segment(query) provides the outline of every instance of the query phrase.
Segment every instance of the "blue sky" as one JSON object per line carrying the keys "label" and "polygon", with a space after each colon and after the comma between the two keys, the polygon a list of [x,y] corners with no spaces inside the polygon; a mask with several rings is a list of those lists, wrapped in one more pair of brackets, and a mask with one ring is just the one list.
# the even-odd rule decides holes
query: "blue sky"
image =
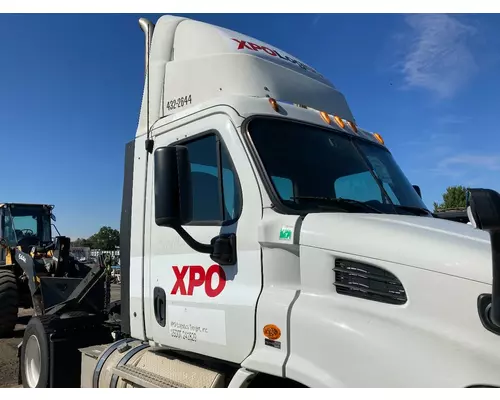
{"label": "blue sky", "polygon": [[[264,15],[203,14],[187,16],[238,31],[272,44],[301,59],[329,78],[345,95],[359,124],[366,129],[380,132],[402,168],[413,183],[421,186],[425,203],[431,207],[449,185],[481,186],[500,190],[500,133],[493,119],[499,114],[500,94],[500,16],[483,14],[470,15],[328,14]],[[2,62],[0,66],[0,121],[2,128],[2,163],[5,173],[0,201],[52,203],[56,205],[57,225],[61,233],[74,237],[87,237],[104,225],[119,228],[125,143],[134,138],[143,86],[143,36],[136,19],[143,16],[155,21],[160,15],[4,15],[0,19]]]}

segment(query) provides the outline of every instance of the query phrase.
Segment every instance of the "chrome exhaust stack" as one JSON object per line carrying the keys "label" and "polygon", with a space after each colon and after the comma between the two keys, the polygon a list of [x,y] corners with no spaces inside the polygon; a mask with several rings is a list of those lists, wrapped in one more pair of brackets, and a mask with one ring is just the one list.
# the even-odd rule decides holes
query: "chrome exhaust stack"
{"label": "chrome exhaust stack", "polygon": [[145,18],[140,18],[139,21],[139,25],[145,36],[145,72],[148,76],[149,68],[149,60],[151,43],[154,29],[155,26],[152,22]]}
{"label": "chrome exhaust stack", "polygon": [[150,137],[150,89],[149,85],[150,79],[149,80],[150,74],[150,55],[152,38],[155,25],[152,22],[145,18],[139,18],[139,25],[145,36],[145,75],[146,85],[145,89],[146,105],[146,117],[147,129],[145,147],[147,152],[152,153],[153,143]]}

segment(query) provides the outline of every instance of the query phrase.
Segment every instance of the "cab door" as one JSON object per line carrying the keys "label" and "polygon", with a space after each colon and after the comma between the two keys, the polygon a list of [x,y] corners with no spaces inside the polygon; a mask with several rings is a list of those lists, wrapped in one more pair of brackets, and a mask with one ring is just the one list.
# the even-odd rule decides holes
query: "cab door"
{"label": "cab door", "polygon": [[233,265],[220,265],[213,261],[209,255],[193,251],[173,229],[157,226],[154,221],[154,208],[153,157],[149,158],[148,187],[150,203],[147,211],[149,223],[145,228],[149,233],[146,237],[146,265],[150,266],[146,272],[144,281],[146,336],[159,344],[173,347],[235,362],[242,362],[251,352],[254,345],[256,304],[262,288],[260,246],[257,239],[257,227],[262,215],[262,205],[259,189],[252,169],[234,125],[226,114],[218,114],[194,121],[172,131],[159,135],[155,140],[155,149],[173,144],[179,144],[187,147],[191,166],[193,221],[182,227],[198,242],[209,244],[212,238],[222,233],[236,233],[237,260]]}

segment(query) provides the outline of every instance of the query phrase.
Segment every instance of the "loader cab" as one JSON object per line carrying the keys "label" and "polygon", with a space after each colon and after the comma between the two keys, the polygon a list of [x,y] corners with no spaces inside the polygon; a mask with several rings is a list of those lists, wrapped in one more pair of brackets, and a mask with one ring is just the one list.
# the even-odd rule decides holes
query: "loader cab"
{"label": "loader cab", "polygon": [[30,246],[46,244],[52,241],[52,221],[56,217],[52,214],[53,206],[41,204],[11,204],[2,204],[0,207],[0,236],[9,247],[20,246],[23,251],[29,251]]}

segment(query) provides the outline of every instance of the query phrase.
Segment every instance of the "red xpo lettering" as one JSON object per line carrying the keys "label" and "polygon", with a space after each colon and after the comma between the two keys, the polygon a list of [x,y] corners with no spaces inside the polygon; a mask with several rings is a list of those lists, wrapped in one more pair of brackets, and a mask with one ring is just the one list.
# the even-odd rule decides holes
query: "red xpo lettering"
{"label": "red xpo lettering", "polygon": [[310,67],[297,60],[285,55],[280,54],[277,50],[271,49],[267,47],[258,45],[254,43],[232,38],[238,45],[237,49],[241,50],[245,49],[255,51],[257,52],[262,51],[266,53],[271,56],[280,58],[294,64],[307,71],[312,72],[321,76],[317,71]]}
{"label": "red xpo lettering", "polygon": [[253,49],[251,47],[247,45],[246,41],[235,39],[233,38],[232,40],[238,43],[238,50],[241,50],[245,48],[249,49]]}
{"label": "red xpo lettering", "polygon": [[[220,265],[215,264],[210,266],[207,271],[201,266],[194,265],[192,266],[183,266],[180,271],[178,266],[172,266],[176,279],[176,281],[170,294],[175,295],[179,292],[180,295],[193,296],[194,288],[197,287],[204,286],[205,293],[209,297],[216,297],[222,292],[226,284],[226,276],[224,271]],[[218,276],[219,281],[216,287],[214,288],[212,283],[214,275]],[[186,290],[184,279],[189,271],[189,282]]]}

